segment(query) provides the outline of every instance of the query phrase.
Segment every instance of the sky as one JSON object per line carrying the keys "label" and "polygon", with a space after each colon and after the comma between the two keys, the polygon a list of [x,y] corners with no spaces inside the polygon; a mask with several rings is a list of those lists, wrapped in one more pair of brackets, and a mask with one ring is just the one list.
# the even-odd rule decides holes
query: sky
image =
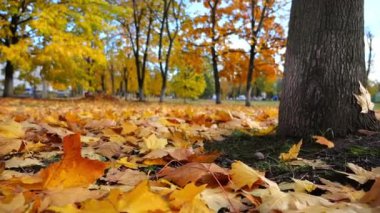
{"label": "sky", "polygon": [[[379,13],[380,5],[380,1],[378,0],[365,0],[365,30],[367,31],[369,30],[374,35],[373,42],[373,52],[374,56],[373,61],[373,68],[369,76],[371,80],[378,81],[380,82],[380,17]],[[368,49],[366,46],[366,51],[368,51]]]}
{"label": "sky", "polygon": [[[371,70],[372,70],[369,76],[370,80],[376,81],[380,82],[380,16],[379,12],[380,6],[380,0],[364,0],[365,2],[364,10],[365,26],[365,32],[369,31],[374,35],[373,42],[373,56],[374,54],[373,62]],[[202,3],[193,3],[189,5],[189,11],[195,14],[200,13],[206,12],[203,7]],[[233,39],[234,47],[242,48],[248,50],[249,48],[248,43],[245,41],[237,39]],[[286,17],[283,21],[285,26],[287,26],[288,19]],[[366,43],[366,63],[367,61],[368,47]],[[288,6],[285,10],[290,10],[290,3]],[[290,0],[287,1],[291,2]]]}

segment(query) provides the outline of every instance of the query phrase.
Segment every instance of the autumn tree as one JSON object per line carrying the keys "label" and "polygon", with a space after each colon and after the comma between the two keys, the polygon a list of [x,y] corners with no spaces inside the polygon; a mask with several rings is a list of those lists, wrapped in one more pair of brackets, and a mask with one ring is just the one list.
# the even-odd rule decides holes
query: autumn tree
{"label": "autumn tree", "polygon": [[[265,0],[247,0],[240,2],[239,6],[243,12],[238,14],[244,24],[241,30],[240,36],[249,42],[249,57],[247,69],[248,69],[246,77],[246,95],[245,106],[251,106],[251,97],[253,76],[257,64],[256,60],[259,53],[261,58],[260,64],[266,63],[273,65],[265,67],[271,69],[276,69],[276,67],[273,59],[284,45],[284,35],[282,26],[274,20],[276,20],[275,12],[282,7],[283,1]],[[268,70],[268,74],[274,70]]]}
{"label": "autumn tree", "polygon": [[160,94],[160,102],[163,102],[167,87],[167,83],[168,73],[170,66],[170,62],[172,50],[174,42],[178,35],[180,28],[180,17],[182,9],[183,4],[182,0],[177,3],[176,1],[172,0],[163,0],[161,7],[161,16],[159,16],[160,27],[159,32],[158,54],[159,66],[162,81],[161,85]]}
{"label": "autumn tree", "polygon": [[19,68],[28,69],[29,64],[24,62],[28,62],[30,56],[28,48],[31,43],[27,30],[27,25],[34,17],[34,13],[37,7],[42,6],[34,1],[23,0],[19,1],[13,0],[15,1],[3,1],[0,7],[0,62],[5,62],[4,75],[5,73],[3,97],[13,96],[13,81],[15,69]]}
{"label": "autumn tree", "polygon": [[[364,46],[364,0],[331,0],[309,1],[293,0],[292,2],[285,66],[285,71],[280,106],[278,133],[283,136],[304,136],[329,132],[336,136],[344,136],[359,129],[379,130],[379,124],[374,115],[373,108],[364,94],[363,88],[359,90],[360,82],[365,82],[366,76]],[[362,99],[359,105],[353,94],[361,95]]]}
{"label": "autumn tree", "polygon": [[135,61],[136,70],[138,85],[138,92],[140,101],[144,100],[144,83],[146,75],[146,70],[148,59],[149,48],[150,48],[154,18],[153,1],[142,1],[132,0],[131,4],[132,12],[132,20],[127,19],[121,20],[121,23],[126,30],[131,44],[134,57]]}
{"label": "autumn tree", "polygon": [[[3,45],[0,46],[1,60],[6,62],[6,72],[4,96],[8,96],[12,94],[13,86],[13,75],[16,69],[23,72],[33,72],[36,67],[42,68],[40,72],[42,80],[52,81],[52,83],[81,84],[88,78],[86,65],[86,59],[91,58],[97,62],[92,65],[100,64],[105,62],[102,50],[102,45],[98,38],[99,33],[94,33],[95,31],[99,32],[105,25],[104,20],[108,13],[110,7],[104,0],[96,0],[86,3],[79,1],[62,2],[58,1],[33,1],[23,0],[21,1],[7,1],[7,3],[1,5],[1,23],[0,36]],[[21,76],[31,76],[25,74]]]}
{"label": "autumn tree", "polygon": [[236,32],[236,28],[235,24],[236,20],[232,14],[235,4],[231,4],[231,1],[215,0],[202,0],[204,7],[208,10],[207,13],[196,16],[193,21],[193,26],[189,27],[192,29],[187,32],[189,36],[193,36],[195,38],[193,42],[192,40],[193,45],[203,48],[207,48],[208,52],[211,56],[212,66],[215,88],[216,104],[220,104],[221,102],[220,75],[219,77],[220,65],[220,55],[228,49],[227,42],[227,38],[231,35]]}

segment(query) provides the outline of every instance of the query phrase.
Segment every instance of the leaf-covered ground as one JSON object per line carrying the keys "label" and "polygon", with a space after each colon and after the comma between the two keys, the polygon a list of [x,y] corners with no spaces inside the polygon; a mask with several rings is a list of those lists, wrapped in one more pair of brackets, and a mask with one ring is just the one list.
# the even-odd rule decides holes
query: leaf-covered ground
{"label": "leaf-covered ground", "polygon": [[234,105],[217,106],[213,105],[190,105],[143,103],[131,103],[101,100],[59,101],[44,101],[12,99],[0,99],[0,212],[229,212],[272,212],[331,212],[375,212],[380,210],[380,174],[379,163],[379,144],[376,135],[371,136],[364,147],[357,136],[335,142],[335,148],[328,149],[325,145],[333,146],[326,141],[316,144],[314,140],[306,139],[301,144],[296,141],[283,141],[272,135],[277,125],[277,108],[250,108]]}

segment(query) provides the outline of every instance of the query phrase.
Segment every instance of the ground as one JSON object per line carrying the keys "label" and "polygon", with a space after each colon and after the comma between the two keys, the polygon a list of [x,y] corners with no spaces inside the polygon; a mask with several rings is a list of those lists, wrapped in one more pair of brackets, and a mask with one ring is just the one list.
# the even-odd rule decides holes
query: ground
{"label": "ground", "polygon": [[[376,132],[361,131],[346,138],[329,138],[336,146],[330,149],[311,138],[303,138],[300,148],[291,159],[280,160],[279,156],[293,149],[295,144],[299,144],[300,138],[282,139],[275,135],[278,112],[278,102],[254,102],[252,107],[245,107],[242,102],[227,102],[223,105],[215,105],[210,101],[194,101],[184,105],[173,100],[161,105],[152,101],[142,103],[113,99],[92,99],[60,100],[0,99],[0,211],[13,211],[30,208],[40,211],[66,212],[71,209],[94,212],[93,205],[103,206],[106,199],[116,205],[114,212],[125,211],[130,212],[129,202],[141,207],[145,201],[136,198],[141,195],[157,201],[157,205],[148,206],[149,210],[172,210],[198,208],[216,211],[243,211],[299,210],[313,207],[310,203],[297,200],[312,199],[322,203],[314,204],[326,211],[330,208],[349,209],[357,208],[368,209],[375,208],[377,204],[359,199],[366,193],[371,193],[378,174],[369,170],[380,166],[380,134]],[[287,205],[278,205],[270,200],[286,195],[290,198]],[[294,181],[294,193],[282,191],[277,187]],[[170,199],[178,192],[187,198],[181,201]],[[306,180],[313,184],[312,197],[304,197],[309,195]],[[343,188],[335,183],[326,183],[322,178],[342,184]],[[333,207],[322,204],[330,201],[336,202]],[[301,194],[296,186],[300,180],[302,184]],[[66,194],[78,194],[69,199]],[[360,183],[352,179],[359,178]],[[275,193],[268,197],[266,193]],[[97,208],[98,213],[103,208]]]}
{"label": "ground", "polygon": [[[371,136],[358,135],[351,135],[346,138],[340,138],[332,139],[335,145],[334,149],[327,149],[324,146],[314,143],[311,139],[305,140],[298,157],[306,159],[318,159],[323,161],[330,165],[333,170],[317,169],[316,170],[309,166],[297,167],[288,166],[280,161],[278,157],[282,152],[286,152],[293,144],[297,143],[300,139],[283,139],[279,138],[274,135],[264,136],[251,136],[240,132],[236,132],[223,141],[206,143],[205,148],[211,151],[220,150],[224,155],[218,159],[218,163],[224,166],[229,166],[233,160],[240,160],[255,168],[267,172],[267,177],[278,182],[289,181],[293,178],[302,179],[306,179],[318,182],[319,177],[322,177],[335,180],[343,180],[342,175],[332,170],[345,171],[347,162],[354,163],[364,168],[369,169],[380,166],[380,134],[376,134]],[[262,160],[253,154],[258,151],[265,156]]]}

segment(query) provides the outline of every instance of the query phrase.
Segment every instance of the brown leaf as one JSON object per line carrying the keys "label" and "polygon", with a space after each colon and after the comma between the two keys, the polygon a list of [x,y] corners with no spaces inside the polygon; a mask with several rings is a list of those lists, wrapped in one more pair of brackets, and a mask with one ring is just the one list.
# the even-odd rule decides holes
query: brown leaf
{"label": "brown leaf", "polygon": [[193,162],[177,168],[166,167],[159,172],[158,177],[164,177],[182,187],[186,185],[187,183],[191,182],[195,182],[199,184],[203,184],[216,185],[217,182],[224,184],[228,182],[228,172],[224,169],[220,167],[213,163],[212,164],[202,163],[197,163]]}

